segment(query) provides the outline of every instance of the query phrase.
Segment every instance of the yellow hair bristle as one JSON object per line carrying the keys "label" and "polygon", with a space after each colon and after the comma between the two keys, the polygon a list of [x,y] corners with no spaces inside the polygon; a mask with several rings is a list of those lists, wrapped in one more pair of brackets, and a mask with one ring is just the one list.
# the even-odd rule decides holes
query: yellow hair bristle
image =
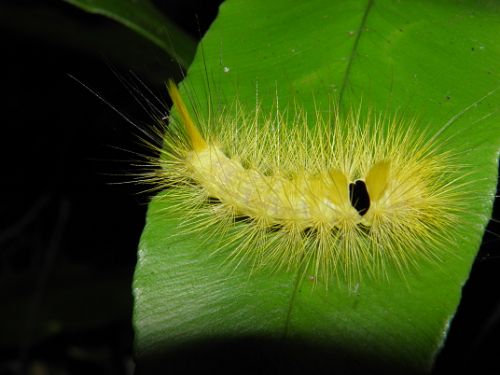
{"label": "yellow hair bristle", "polygon": [[167,89],[170,96],[174,104],[179,112],[182,119],[182,123],[189,138],[192,147],[194,151],[200,151],[206,148],[207,145],[193,121],[180,94],[176,85],[173,81],[169,80],[167,83]]}

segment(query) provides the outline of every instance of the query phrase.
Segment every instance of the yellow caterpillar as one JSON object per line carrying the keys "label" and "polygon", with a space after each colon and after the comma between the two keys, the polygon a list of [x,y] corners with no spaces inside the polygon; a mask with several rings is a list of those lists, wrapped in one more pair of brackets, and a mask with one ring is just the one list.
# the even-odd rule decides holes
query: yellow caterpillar
{"label": "yellow caterpillar", "polygon": [[152,163],[160,168],[146,174],[146,179],[161,189],[170,188],[169,197],[175,201],[174,207],[186,216],[191,231],[201,233],[206,237],[219,239],[219,251],[228,251],[228,258],[239,263],[247,261],[255,268],[265,266],[288,270],[300,268],[316,281],[327,283],[332,276],[352,282],[366,275],[378,277],[386,275],[387,266],[402,272],[422,258],[432,260],[441,259],[445,242],[450,244],[454,241],[447,234],[457,219],[455,214],[461,210],[460,173],[450,152],[441,151],[434,137],[426,137],[425,132],[418,134],[413,126],[396,117],[391,118],[369,115],[364,118],[354,111],[343,117],[337,112],[324,118],[320,112],[316,113],[314,127],[308,127],[306,115],[298,109],[291,119],[279,113],[268,117],[261,116],[258,110],[246,114],[236,103],[233,113],[226,111],[213,121],[193,120],[175,84],[169,80],[167,87],[179,116],[171,116],[160,158]]}

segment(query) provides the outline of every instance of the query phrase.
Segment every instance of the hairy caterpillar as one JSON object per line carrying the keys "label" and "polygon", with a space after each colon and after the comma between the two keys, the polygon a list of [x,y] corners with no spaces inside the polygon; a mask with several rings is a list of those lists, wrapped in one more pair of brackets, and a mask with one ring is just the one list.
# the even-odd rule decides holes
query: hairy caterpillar
{"label": "hairy caterpillar", "polygon": [[267,267],[308,272],[313,280],[326,283],[333,277],[351,282],[364,276],[384,277],[388,266],[402,273],[421,259],[437,260],[442,258],[444,249],[454,241],[447,231],[457,222],[456,213],[462,209],[461,172],[450,151],[442,151],[435,139],[423,131],[417,132],[414,121],[405,124],[402,118],[370,114],[364,117],[354,110],[343,116],[335,110],[326,117],[319,111],[314,114],[314,127],[308,127],[307,114],[297,108],[291,118],[280,112],[265,117],[257,109],[248,113],[237,103],[209,121],[197,115],[194,120],[175,84],[169,80],[168,90],[179,115],[170,116],[170,124],[165,133],[161,159],[149,161],[154,168],[142,178],[161,189],[170,188],[169,196],[174,202],[172,207],[185,217],[187,231],[202,233],[205,237],[218,239],[218,251],[226,251],[229,259],[237,263],[248,260],[253,268]]}

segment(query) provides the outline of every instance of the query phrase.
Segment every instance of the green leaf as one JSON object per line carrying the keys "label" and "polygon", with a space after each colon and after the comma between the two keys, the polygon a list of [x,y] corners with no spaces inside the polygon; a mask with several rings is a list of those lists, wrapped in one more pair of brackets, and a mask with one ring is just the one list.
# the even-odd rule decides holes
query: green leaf
{"label": "green leaf", "polygon": [[149,0],[134,1],[128,0],[124,1],[120,0],[63,0],[92,13],[101,14],[117,21],[147,38],[164,50],[178,62],[183,67],[187,67],[192,59],[196,48],[196,44],[194,40],[180,29],[170,20],[166,16],[159,12]]}
{"label": "green leaf", "polygon": [[165,78],[175,73],[180,74],[179,64],[171,59],[164,51],[138,34],[112,21],[100,23],[98,27],[86,17],[74,17],[73,12],[67,12],[66,6],[55,3],[48,5],[44,2],[30,4],[29,12],[26,11],[26,3],[9,1],[0,3],[0,23],[4,29],[47,43],[56,43],[60,46],[79,53],[94,56],[104,62],[103,56],[113,64],[138,73],[143,80],[160,87],[164,84]]}
{"label": "green leaf", "polygon": [[445,126],[446,147],[459,153],[460,162],[472,167],[474,173],[466,178],[473,182],[474,198],[461,218],[465,224],[456,234],[461,236],[453,255],[438,264],[422,264],[417,271],[409,271],[404,281],[392,274],[389,281],[364,280],[354,287],[333,282],[327,290],[306,280],[300,282],[297,273],[258,271],[250,274],[249,265],[243,264],[236,269],[223,266],[225,254],[210,255],[213,249],[199,236],[175,235],[182,220],[169,212],[168,191],[150,204],[146,227],[142,236],[134,281],[136,345],[140,363],[148,358],[167,356],[170,364],[185,353],[185,361],[196,361],[196,353],[208,351],[209,361],[225,361],[228,352],[259,352],[258,360],[277,367],[313,369],[324,366],[331,371],[400,370],[417,373],[429,372],[459,302],[462,286],[466,281],[489,217],[496,184],[497,160],[500,147],[500,78],[499,74],[500,48],[495,36],[500,35],[500,6],[496,2],[414,1],[403,4],[397,1],[310,1],[306,2],[229,0],[221,6],[219,15],[202,42],[204,53],[198,53],[183,84],[184,93],[196,94],[197,104],[210,102],[206,95],[230,97],[237,96],[244,106],[255,107],[256,91],[265,111],[273,106],[278,95],[282,108],[299,101],[311,114],[315,107],[327,108],[334,95],[344,108],[363,106],[380,111],[399,112],[417,119],[435,133]]}

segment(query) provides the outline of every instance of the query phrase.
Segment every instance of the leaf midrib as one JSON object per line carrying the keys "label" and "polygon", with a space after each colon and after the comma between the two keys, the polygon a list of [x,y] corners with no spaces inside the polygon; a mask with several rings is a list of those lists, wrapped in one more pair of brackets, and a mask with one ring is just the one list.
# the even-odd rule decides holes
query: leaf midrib
{"label": "leaf midrib", "polygon": [[341,87],[339,93],[339,106],[342,102],[343,96],[348,83],[348,80],[352,66],[355,55],[356,57],[356,52],[358,48],[359,42],[361,38],[362,32],[364,31],[368,16],[373,4],[373,0],[368,0],[365,9],[361,22],[356,33],[356,36],[353,45],[352,49],[349,56],[346,68],[342,81]]}
{"label": "leaf midrib", "polygon": [[[360,24],[357,29],[356,36],[348,60],[345,72],[343,76],[341,87],[339,93],[339,98],[338,103],[341,105],[343,97],[348,81],[354,59],[355,58],[361,36],[365,28],[369,14],[373,4],[374,0],[368,0]],[[298,289],[305,271],[304,266],[298,269],[294,279],[293,287],[291,293],[288,304],[288,307],[285,319],[283,333],[283,337],[285,338],[289,335],[290,322]]]}

